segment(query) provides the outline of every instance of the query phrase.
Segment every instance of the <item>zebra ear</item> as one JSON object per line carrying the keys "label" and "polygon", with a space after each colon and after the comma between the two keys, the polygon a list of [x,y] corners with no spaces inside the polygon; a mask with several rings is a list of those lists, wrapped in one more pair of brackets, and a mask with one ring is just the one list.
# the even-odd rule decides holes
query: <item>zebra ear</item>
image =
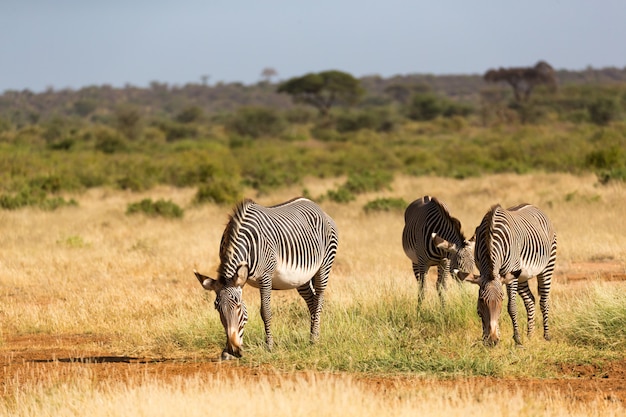
{"label": "zebra ear", "polygon": [[218,281],[199,273],[195,270],[194,269],[194,273],[196,277],[204,289],[208,290],[212,290],[217,292],[218,288]]}
{"label": "zebra ear", "polygon": [[440,249],[444,250],[447,252],[453,253],[457,253],[458,249],[455,244],[451,243],[437,235],[438,234],[432,232],[431,237],[435,246]]}
{"label": "zebra ear", "polygon": [[467,280],[471,282],[471,278],[472,279],[474,275],[472,273],[464,272],[463,272],[458,269],[454,269],[453,272],[453,274],[461,281],[463,281]]}
{"label": "zebra ear", "polygon": [[243,287],[245,284],[248,278],[249,271],[248,266],[248,265],[244,263],[239,266],[239,267],[237,271],[237,275],[235,279],[234,284],[239,287]]}

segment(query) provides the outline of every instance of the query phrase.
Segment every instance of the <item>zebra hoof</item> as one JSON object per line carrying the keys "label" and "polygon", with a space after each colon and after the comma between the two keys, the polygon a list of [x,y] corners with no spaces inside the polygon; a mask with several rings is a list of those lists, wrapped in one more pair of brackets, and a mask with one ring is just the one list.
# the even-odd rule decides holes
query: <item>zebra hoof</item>
{"label": "zebra hoof", "polygon": [[238,356],[233,355],[226,351],[224,351],[221,353],[220,360],[225,361],[231,360],[238,359]]}

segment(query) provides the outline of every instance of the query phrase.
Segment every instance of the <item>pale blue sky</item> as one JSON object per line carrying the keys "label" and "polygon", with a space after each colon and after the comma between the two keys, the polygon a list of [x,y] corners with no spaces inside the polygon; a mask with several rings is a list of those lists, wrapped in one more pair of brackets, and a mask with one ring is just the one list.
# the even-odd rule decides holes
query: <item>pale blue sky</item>
{"label": "pale blue sky", "polygon": [[108,84],[118,87],[127,84],[143,87],[154,81],[177,85],[200,82],[202,74],[210,76],[209,83],[224,82],[256,83],[264,67],[272,67],[279,73],[275,80],[336,68],[358,76],[376,74],[387,77],[399,74],[425,73],[438,74],[481,74],[488,68],[502,66],[531,66],[542,58],[558,69],[580,70],[586,67],[626,66],[626,0],[436,0],[432,1],[388,0],[382,1],[360,0],[180,0],[176,1],[154,0],[0,0],[0,91],[29,89],[37,92],[51,86],[56,89]]}

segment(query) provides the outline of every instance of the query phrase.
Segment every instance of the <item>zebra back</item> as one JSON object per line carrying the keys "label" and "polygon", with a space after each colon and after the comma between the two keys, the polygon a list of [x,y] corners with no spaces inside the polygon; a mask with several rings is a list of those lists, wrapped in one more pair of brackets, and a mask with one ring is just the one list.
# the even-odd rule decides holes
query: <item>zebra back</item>
{"label": "zebra back", "polygon": [[448,253],[436,247],[432,240],[433,233],[454,244],[459,248],[463,246],[465,238],[461,230],[461,222],[451,215],[446,205],[434,197],[426,195],[412,202],[405,211],[405,226],[403,231],[402,242],[405,253],[416,263],[425,262],[429,264],[438,264]]}
{"label": "zebra back", "polygon": [[296,198],[277,205],[266,207],[256,204],[252,199],[246,199],[236,205],[223,234],[220,246],[220,265],[217,278],[223,281],[233,277],[238,267],[243,263],[248,265],[250,277],[263,270],[274,267],[279,258],[294,268],[300,268],[308,270],[317,268],[329,254],[333,259],[337,249],[338,235],[335,223],[318,205],[305,198]]}
{"label": "zebra back", "polygon": [[523,203],[504,210],[499,204],[492,206],[483,218],[476,230],[475,260],[483,278],[490,280],[519,270],[522,263],[529,265],[536,269],[546,265],[555,257],[556,234],[550,221],[544,213],[532,204]]}

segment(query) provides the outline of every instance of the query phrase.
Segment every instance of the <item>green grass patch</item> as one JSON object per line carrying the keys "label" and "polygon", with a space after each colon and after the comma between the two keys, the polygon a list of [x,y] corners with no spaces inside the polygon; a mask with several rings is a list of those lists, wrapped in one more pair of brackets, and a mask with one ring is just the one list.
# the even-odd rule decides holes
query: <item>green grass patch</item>
{"label": "green grass patch", "polygon": [[184,211],[176,204],[169,200],[160,199],[156,201],[152,201],[152,199],[147,198],[135,203],[128,204],[126,212],[128,214],[142,213],[151,217],[179,218],[183,218]]}

